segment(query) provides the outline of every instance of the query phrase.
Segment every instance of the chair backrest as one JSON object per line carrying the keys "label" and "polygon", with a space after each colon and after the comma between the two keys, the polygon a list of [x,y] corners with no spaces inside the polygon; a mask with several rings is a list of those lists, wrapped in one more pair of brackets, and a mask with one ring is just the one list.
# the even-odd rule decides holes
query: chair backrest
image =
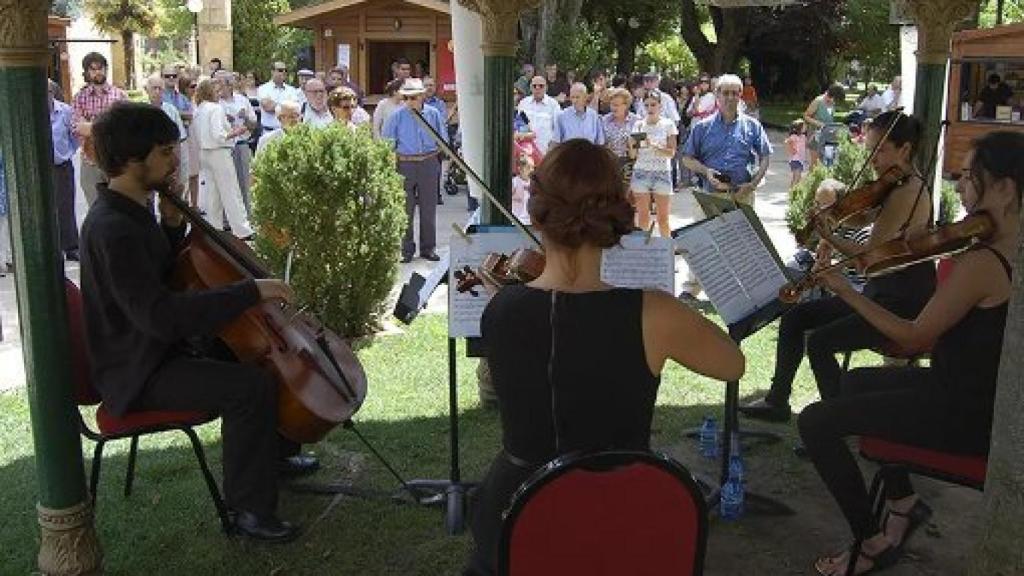
{"label": "chair backrest", "polygon": [[503,576],[537,576],[579,574],[591,576],[629,574],[633,576],[702,574],[707,537],[707,509],[703,496],[689,472],[669,457],[649,452],[629,451],[612,451],[575,454],[556,459],[540,470],[520,488],[503,520],[497,572]]}
{"label": "chair backrest", "polygon": [[72,364],[72,376],[76,401],[77,405],[95,405],[101,402],[100,396],[91,379],[91,366],[87,355],[82,297],[79,288],[70,280],[65,277],[65,289],[69,327],[70,351],[70,356]]}

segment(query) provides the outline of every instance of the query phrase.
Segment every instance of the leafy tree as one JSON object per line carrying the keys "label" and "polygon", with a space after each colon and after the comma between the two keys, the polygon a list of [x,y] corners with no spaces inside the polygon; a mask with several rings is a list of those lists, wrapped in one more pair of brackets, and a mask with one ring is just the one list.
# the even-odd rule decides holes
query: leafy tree
{"label": "leafy tree", "polygon": [[557,49],[558,38],[567,34],[566,30],[571,30],[576,26],[580,16],[583,0],[543,0],[536,9],[524,11],[520,19],[520,29],[523,40],[525,60],[535,64],[539,72],[543,72],[543,67],[546,63],[555,62],[553,52]]}
{"label": "leafy tree", "polygon": [[[1011,24],[1024,22],[1024,0],[1003,0],[1003,7],[1002,20],[1003,24]],[[996,25],[997,17],[998,0],[982,0],[979,15],[979,27],[992,27]]]}
{"label": "leafy tree", "polygon": [[589,0],[582,6],[582,15],[614,41],[616,54],[616,70],[622,74],[634,70],[637,49],[640,45],[662,38],[672,30],[678,17],[674,4],[661,0],[634,0],[630,2],[622,2],[603,0]]}
{"label": "leafy tree", "polygon": [[892,77],[898,73],[899,57],[899,28],[889,24],[890,6],[889,0],[845,0],[845,7],[842,19],[842,30],[841,39],[844,54],[850,59],[856,59],[861,63],[867,80]]}
{"label": "leafy tree", "polygon": [[292,70],[295,66],[298,49],[311,43],[311,37],[307,31],[277,26],[273,21],[274,16],[290,11],[289,0],[232,0],[232,14],[235,69],[242,72],[253,71],[259,73],[266,71],[274,61],[284,61]]}
{"label": "leafy tree", "polygon": [[51,5],[51,14],[62,17],[71,18],[77,18],[81,12],[81,0],[54,0]]}
{"label": "leafy tree", "polygon": [[155,35],[158,20],[157,13],[152,3],[147,0],[84,0],[83,7],[91,16],[95,26],[99,31],[119,36],[124,54],[127,82],[127,88],[134,89],[135,52],[134,47],[134,38],[136,34]]}
{"label": "leafy tree", "polygon": [[589,72],[596,69],[605,69],[610,65],[613,49],[608,37],[586,20],[581,18],[573,27],[558,23],[552,30],[551,58],[566,70],[574,70],[580,73],[580,80]]}
{"label": "leafy tree", "polygon": [[186,2],[182,0],[155,0],[159,23],[158,26],[161,33],[161,37],[175,44],[186,44],[192,39],[194,22],[192,13],[188,11]]}
{"label": "leafy tree", "polygon": [[675,79],[695,78],[699,73],[699,66],[692,53],[677,33],[673,31],[662,38],[648,43],[642,46],[637,56],[636,65],[636,70],[645,70],[652,67]]}

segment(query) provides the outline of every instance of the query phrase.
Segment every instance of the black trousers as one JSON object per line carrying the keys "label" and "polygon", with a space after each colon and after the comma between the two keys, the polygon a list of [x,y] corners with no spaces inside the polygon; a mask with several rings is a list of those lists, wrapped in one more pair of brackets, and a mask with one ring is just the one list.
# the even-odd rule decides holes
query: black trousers
{"label": "black trousers", "polygon": [[440,164],[434,157],[418,161],[398,161],[398,172],[404,177],[405,203],[407,218],[407,225],[402,244],[402,255],[409,257],[413,256],[417,247],[414,237],[414,218],[418,207],[419,211],[419,250],[421,255],[434,252],[436,245],[436,210],[440,184]]}
{"label": "black trousers", "polygon": [[277,502],[277,463],[279,444],[276,428],[277,406],[277,384],[270,374],[258,366],[210,359],[181,356],[168,361],[152,375],[133,407],[140,410],[194,410],[216,412],[222,416],[223,486],[227,505],[232,509],[251,512],[262,517],[275,513]]}
{"label": "black trousers", "polygon": [[[933,380],[930,369],[911,367],[897,368],[863,368],[851,371],[843,380],[841,394],[838,398],[820,401],[805,408],[799,416],[799,432],[815,468],[839,506],[855,537],[869,538],[881,530],[872,520],[871,507],[864,479],[853,455],[844,441],[846,437],[864,435],[939,451],[968,454],[987,454],[989,440],[987,427],[978,422],[963,420],[955,404]],[[887,499],[899,499],[914,493],[906,471],[891,468],[885,479]]]}
{"label": "black trousers", "polygon": [[[797,305],[781,318],[777,342],[776,363],[768,398],[769,402],[778,405],[788,405],[794,379],[805,351],[816,380],[821,399],[829,399],[837,397],[840,391],[841,366],[836,357],[837,353],[867,349],[884,344],[887,339],[838,297],[831,296]],[[916,316],[920,307],[885,298],[874,298],[880,305],[904,318]]]}
{"label": "black trousers", "polygon": [[55,201],[58,216],[60,247],[65,252],[78,248],[78,232],[75,211],[75,194],[74,171],[72,164],[69,160],[63,164],[53,166],[52,172],[54,185]]}

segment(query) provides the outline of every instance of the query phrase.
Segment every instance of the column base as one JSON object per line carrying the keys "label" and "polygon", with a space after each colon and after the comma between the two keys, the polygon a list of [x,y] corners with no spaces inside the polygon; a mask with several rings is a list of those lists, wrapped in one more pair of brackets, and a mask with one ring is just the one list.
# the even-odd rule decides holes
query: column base
{"label": "column base", "polygon": [[103,573],[102,564],[102,551],[94,528],[92,505],[87,501],[65,509],[55,510],[36,505],[41,534],[38,562],[39,571],[46,576],[97,576]]}

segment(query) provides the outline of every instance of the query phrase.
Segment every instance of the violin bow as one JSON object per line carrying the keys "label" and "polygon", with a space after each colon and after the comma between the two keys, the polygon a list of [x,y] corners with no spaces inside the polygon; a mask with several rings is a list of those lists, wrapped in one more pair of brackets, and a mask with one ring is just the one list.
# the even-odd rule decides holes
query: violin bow
{"label": "violin bow", "polygon": [[409,110],[414,117],[434,140],[440,149],[466,174],[478,184],[489,201],[523,233],[535,243],[537,247],[543,249],[542,245],[537,237],[514,215],[500,202],[496,198],[482,179],[450,146],[436,130],[425,120],[420,111],[410,106]]}
{"label": "violin bow", "polygon": [[887,127],[883,135],[873,147],[868,156],[854,177],[852,182],[848,184],[848,190],[855,190],[871,161],[877,153],[882,143],[886,141],[897,123],[903,114],[904,107],[899,107],[894,109],[896,113],[893,119]]}

